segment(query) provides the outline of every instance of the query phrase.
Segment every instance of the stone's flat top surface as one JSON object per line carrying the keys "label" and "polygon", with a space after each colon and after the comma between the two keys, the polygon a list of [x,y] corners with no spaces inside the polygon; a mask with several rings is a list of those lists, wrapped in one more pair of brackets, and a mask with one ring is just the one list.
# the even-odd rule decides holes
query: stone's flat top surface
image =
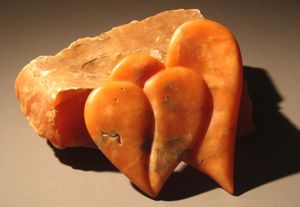
{"label": "stone's flat top surface", "polygon": [[29,68],[42,83],[49,91],[57,92],[74,88],[94,88],[104,83],[107,79],[113,67],[125,56],[132,53],[146,53],[164,61],[166,54],[167,46],[173,33],[178,26],[187,21],[192,19],[201,18],[202,16],[198,10],[182,10],[166,11],[139,21],[131,21],[130,23],[120,26],[116,26],[109,31],[102,33],[94,37],[83,37],[71,43],[67,48],[62,50],[55,55],[41,56],[30,62],[25,68]]}
{"label": "stone's flat top surface", "polygon": [[[42,4],[33,0],[19,3],[2,3],[0,9],[0,22],[1,28],[0,39],[0,80],[1,113],[0,148],[0,206],[23,206],[142,206],[238,206],[297,206],[299,202],[300,182],[299,138],[300,116],[299,110],[300,92],[300,74],[299,67],[300,45],[300,30],[298,22],[300,15],[296,1],[287,1],[283,3],[254,1],[249,2],[223,1],[160,1],[159,3],[150,1],[128,1],[125,7],[121,0],[108,3],[93,0],[86,3],[64,1],[56,2],[47,1]],[[232,30],[240,44],[250,88],[254,97],[256,124],[258,126],[256,134],[241,140],[237,143],[236,184],[238,196],[232,196],[220,189],[207,178],[189,168],[180,169],[173,175],[165,187],[158,201],[151,200],[135,190],[126,177],[116,171],[98,151],[81,149],[55,150],[48,145],[45,140],[39,139],[19,110],[19,105],[14,90],[14,81],[21,68],[39,55],[53,55],[80,37],[92,37],[117,25],[123,24],[135,19],[142,19],[162,11],[180,8],[199,8],[204,16],[222,23]]]}

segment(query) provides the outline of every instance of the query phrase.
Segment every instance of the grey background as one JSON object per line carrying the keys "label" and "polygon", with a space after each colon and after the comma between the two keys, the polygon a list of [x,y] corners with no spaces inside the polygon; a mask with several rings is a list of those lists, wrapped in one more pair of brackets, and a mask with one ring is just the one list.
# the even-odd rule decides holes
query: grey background
{"label": "grey background", "polygon": [[[1,99],[0,140],[0,206],[131,206],[300,206],[300,138],[299,134],[300,118],[299,108],[300,72],[299,68],[300,44],[300,14],[298,1],[200,1],[179,0],[161,1],[114,1],[0,1],[0,95]],[[218,187],[209,179],[190,168],[185,168],[173,174],[157,201],[148,198],[134,189],[126,177],[116,171],[98,151],[82,149],[54,150],[44,139],[39,139],[20,112],[19,104],[14,92],[14,81],[21,68],[37,56],[55,54],[77,38],[96,35],[120,24],[126,23],[134,19],[141,19],[162,11],[180,8],[199,8],[206,17],[222,23],[234,33],[240,45],[246,74],[254,101],[254,115],[258,131],[253,135],[238,141],[236,159],[236,195],[232,196]]]}

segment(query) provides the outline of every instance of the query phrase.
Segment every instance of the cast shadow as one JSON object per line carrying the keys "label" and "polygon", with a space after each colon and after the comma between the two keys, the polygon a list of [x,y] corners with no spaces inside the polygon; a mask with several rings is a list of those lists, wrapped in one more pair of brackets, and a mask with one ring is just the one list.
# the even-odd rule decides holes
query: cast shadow
{"label": "cast shadow", "polygon": [[[300,171],[300,132],[280,111],[280,103],[283,99],[277,91],[268,74],[264,69],[244,66],[244,76],[248,83],[249,92],[253,103],[253,111],[254,123],[256,128],[254,133],[237,141],[235,161],[235,195],[239,196],[248,191],[262,185],[287,176],[291,175]],[[194,196],[218,187],[217,184],[205,175],[187,165],[181,170],[172,174],[159,195],[155,200],[179,200]],[[62,163],[70,166],[75,169],[98,171],[118,171],[105,157],[98,149],[77,148],[70,148],[62,150],[58,150],[50,144],[56,156]],[[135,187],[136,191],[142,192]]]}
{"label": "cast shadow", "polygon": [[265,70],[257,68],[245,67],[245,77],[248,82],[250,96],[253,102],[253,118],[256,129],[252,135],[238,141],[236,149],[235,172],[235,189],[236,195],[240,195],[252,189],[280,178],[300,172],[300,132],[280,111],[280,103],[283,99],[276,89],[269,76]]}
{"label": "cast shadow", "polygon": [[70,166],[74,169],[82,170],[87,171],[99,171],[97,172],[106,171],[118,171],[118,169],[101,153],[98,149],[88,148],[79,147],[62,149],[58,149],[53,146],[48,140],[47,142],[50,147],[51,147],[54,152],[55,155],[61,163]]}
{"label": "cast shadow", "polygon": [[132,183],[131,184],[134,188],[136,190],[147,197],[153,200],[157,200],[172,201],[179,200],[194,196],[208,191],[218,187],[216,183],[204,174],[195,169],[191,167],[186,165],[179,171],[173,173],[169,178],[156,198],[152,198],[139,189]]}

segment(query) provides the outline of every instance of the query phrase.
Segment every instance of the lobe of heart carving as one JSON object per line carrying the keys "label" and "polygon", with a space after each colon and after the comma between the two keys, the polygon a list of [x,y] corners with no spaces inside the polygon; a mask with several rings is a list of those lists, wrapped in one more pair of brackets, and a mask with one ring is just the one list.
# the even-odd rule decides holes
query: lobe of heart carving
{"label": "lobe of heart carving", "polygon": [[85,107],[85,119],[88,130],[93,140],[106,157],[124,174],[138,187],[150,196],[154,196],[149,181],[148,169],[149,157],[149,149],[146,149],[152,141],[152,134],[151,126],[153,122],[153,115],[151,107],[147,98],[142,89],[133,83],[113,81],[93,91],[88,98]]}
{"label": "lobe of heart carving", "polygon": [[204,81],[193,71],[187,68],[178,67],[164,69],[158,73],[146,82],[144,90],[151,104],[154,114],[155,124],[154,137],[150,157],[149,170],[150,182],[152,189],[155,194],[159,193],[162,187],[168,178],[182,159],[188,155],[193,145],[201,141],[202,135],[206,125],[209,93]]}
{"label": "lobe of heart carving", "polygon": [[202,143],[194,148],[192,153],[187,157],[186,162],[191,165],[210,176],[226,190],[232,194],[234,190],[233,177],[234,156],[235,140],[237,123],[243,78],[242,71],[242,62],[239,47],[232,33],[222,25],[210,20],[205,19],[190,21],[180,26],[173,35],[168,48],[166,63],[166,67],[182,66],[190,68],[203,78],[207,84],[212,95],[213,105],[213,110],[211,119],[208,130],[203,139]]}

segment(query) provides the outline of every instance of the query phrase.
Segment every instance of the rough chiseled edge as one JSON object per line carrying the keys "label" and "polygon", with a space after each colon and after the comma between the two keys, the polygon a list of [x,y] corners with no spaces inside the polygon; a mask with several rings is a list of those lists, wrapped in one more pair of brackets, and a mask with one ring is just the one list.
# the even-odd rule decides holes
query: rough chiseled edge
{"label": "rough chiseled edge", "polygon": [[[51,99],[46,95],[47,93],[43,85],[35,76],[34,70],[35,66],[35,62],[43,58],[47,58],[45,56],[41,56],[34,60],[24,67],[17,77],[15,83],[15,88],[16,94],[19,99],[22,113],[25,115],[33,129],[34,129],[36,133],[43,137],[55,137],[55,134],[52,134],[53,130],[53,126],[55,113],[51,107]],[[44,122],[43,118],[47,118],[46,125],[42,125]],[[43,107],[45,111],[40,111]],[[31,89],[29,87],[31,86],[35,86]],[[45,112],[48,116],[44,116]],[[22,99],[19,97],[23,97]],[[43,116],[40,115],[43,114]]]}

